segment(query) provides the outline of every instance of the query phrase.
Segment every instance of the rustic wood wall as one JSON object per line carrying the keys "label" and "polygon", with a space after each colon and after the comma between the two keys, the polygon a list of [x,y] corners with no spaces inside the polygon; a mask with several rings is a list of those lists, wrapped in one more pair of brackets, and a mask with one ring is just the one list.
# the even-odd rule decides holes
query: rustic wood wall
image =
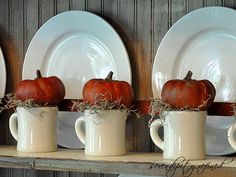
{"label": "rustic wood wall", "polygon": [[[55,15],[67,10],[84,10],[96,13],[105,19],[118,31],[126,46],[129,54],[132,67],[133,83],[136,100],[143,100],[152,98],[151,83],[151,77],[152,65],[156,51],[160,42],[167,31],[177,20],[190,11],[206,6],[224,6],[234,8],[236,7],[236,0],[0,0],[0,42],[5,58],[7,69],[7,86],[6,93],[14,92],[17,84],[21,79],[22,67],[26,50],[32,38],[42,24]],[[152,151],[156,149],[151,142],[149,136],[148,123],[148,116],[144,116],[140,119],[129,119],[127,130],[127,137],[129,149],[135,151]],[[80,173],[70,172],[58,172],[30,170],[12,169],[0,169],[0,176],[7,177],[39,177],[43,176],[52,177],[77,177],[81,176],[90,177],[116,176],[117,175]],[[8,124],[8,119],[11,112],[4,112],[0,117],[0,139],[2,144],[16,144],[9,133]]]}

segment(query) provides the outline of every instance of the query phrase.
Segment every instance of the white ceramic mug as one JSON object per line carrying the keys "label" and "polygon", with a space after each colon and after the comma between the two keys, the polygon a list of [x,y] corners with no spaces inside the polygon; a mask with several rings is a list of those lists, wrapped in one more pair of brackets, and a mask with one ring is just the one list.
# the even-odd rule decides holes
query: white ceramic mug
{"label": "white ceramic mug", "polygon": [[75,130],[77,135],[81,142],[85,144],[85,154],[93,156],[113,156],[122,155],[126,154],[126,138],[125,131],[126,127],[127,111],[125,110],[113,110],[97,111],[96,113],[92,113],[88,110],[86,110],[83,116],[78,118],[75,123]]}
{"label": "white ceramic mug", "polygon": [[236,151],[236,123],[234,123],[228,130],[228,139],[229,143],[234,150]]}
{"label": "white ceramic mug", "polygon": [[[152,122],[150,129],[150,134],[151,138],[155,145],[157,145],[163,152],[163,159],[175,159],[179,157],[183,157],[186,159],[196,160],[205,158],[205,129],[207,113],[203,111],[170,111],[165,113],[164,120],[158,119]],[[162,125],[164,128],[164,141],[159,137],[158,130]]]}
{"label": "white ceramic mug", "polygon": [[58,107],[43,107],[31,108],[17,107],[16,112],[11,115],[9,121],[9,125],[10,131],[12,135],[17,142],[17,150],[23,152],[49,152],[57,150],[57,140],[56,131],[57,121]]}

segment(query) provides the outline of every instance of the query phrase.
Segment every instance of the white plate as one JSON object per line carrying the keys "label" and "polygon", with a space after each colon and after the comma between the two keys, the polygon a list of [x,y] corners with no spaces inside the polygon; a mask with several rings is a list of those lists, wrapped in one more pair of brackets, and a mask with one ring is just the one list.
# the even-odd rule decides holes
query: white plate
{"label": "white plate", "polygon": [[1,48],[0,49],[0,98],[4,97],[5,93],[6,83],[6,70],[4,58]]}
{"label": "white plate", "polygon": [[77,136],[76,136],[74,128],[74,125],[77,118],[84,115],[83,113],[75,112],[71,112],[69,113],[65,111],[61,111],[58,113],[57,126],[57,142],[60,146],[68,148],[82,148],[85,146],[81,144],[81,143]]}
{"label": "white plate", "polygon": [[[172,79],[183,79],[188,70],[193,71],[193,79],[207,79],[211,81],[217,89],[215,101],[234,101],[236,98],[236,79],[235,68],[236,62],[235,58],[236,52],[236,12],[235,10],[223,7],[206,7],[194,11],[186,15],[176,22],[169,30],[164,37],[156,53],[152,74],[152,88],[154,97],[159,97],[163,86],[166,81]],[[211,139],[212,145],[207,153],[212,155],[212,151],[217,154],[222,153],[214,150],[215,146]],[[215,124],[215,120],[208,116],[208,124]],[[210,138],[207,133],[207,143]],[[223,116],[221,118],[225,120],[228,118]],[[227,152],[232,154],[233,151]]]}
{"label": "white plate", "polygon": [[[35,78],[35,70],[40,69],[43,76],[50,76],[54,75],[59,77],[65,85],[66,89],[66,99],[82,99],[82,88],[87,81],[93,78],[105,78],[110,71],[113,71],[115,79],[123,80],[131,83],[131,69],[127,52],[123,43],[116,31],[104,20],[97,15],[84,11],[68,11],[55,16],[45,23],[38,31],[33,38],[26,53],[23,68],[22,79],[31,79]],[[74,121],[72,113],[64,114],[60,113],[59,117],[60,117],[58,133],[59,145],[70,147],[80,147],[75,144],[75,138],[72,138],[71,131],[67,131],[63,129],[61,124],[69,124],[74,131]],[[62,140],[60,134],[65,134]]]}
{"label": "white plate", "polygon": [[211,117],[207,119],[206,132],[206,151],[208,155],[225,155],[234,153],[235,151],[230,145],[228,141],[227,135],[228,129],[234,122],[235,124],[235,119],[232,117],[228,117],[228,118],[220,116],[211,116]]}

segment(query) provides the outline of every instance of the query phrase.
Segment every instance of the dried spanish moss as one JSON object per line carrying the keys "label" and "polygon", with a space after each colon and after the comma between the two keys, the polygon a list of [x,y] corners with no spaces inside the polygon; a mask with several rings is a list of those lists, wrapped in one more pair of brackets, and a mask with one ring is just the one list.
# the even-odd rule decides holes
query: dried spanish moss
{"label": "dried spanish moss", "polygon": [[[165,103],[158,98],[158,99],[156,98],[152,99],[151,102],[149,109],[149,113],[151,117],[149,121],[149,124],[150,126],[153,121],[155,116],[158,116],[162,121],[162,123],[165,119],[166,114],[170,111],[200,111],[200,107],[204,106],[210,98],[210,95],[209,98],[205,101],[204,101],[202,105],[201,104],[198,108],[194,108],[184,107],[179,109],[171,108],[170,105]],[[236,116],[236,112],[235,110],[235,114]]]}
{"label": "dried spanish moss", "polygon": [[0,99],[0,112],[2,112],[4,110],[10,109],[14,109],[15,111],[16,107],[23,107],[28,108],[41,107],[50,106],[52,105],[44,104],[39,104],[34,102],[34,100],[30,99],[23,101],[20,100],[16,98],[16,95],[12,93],[8,93],[10,94],[6,94],[3,98]]}
{"label": "dried spanish moss", "polygon": [[111,102],[104,98],[105,95],[101,94],[100,94],[96,97],[95,97],[93,105],[88,102],[84,102],[76,101],[73,102],[72,109],[70,110],[75,111],[83,112],[88,109],[91,114],[97,114],[101,112],[102,111],[115,109],[120,110],[125,109],[129,116],[132,112],[133,113],[139,118],[140,117],[138,113],[137,114],[137,110],[133,110],[131,106],[131,108],[127,108],[124,104],[120,104],[121,100],[117,100],[113,102]]}
{"label": "dried spanish moss", "polygon": [[167,104],[163,102],[159,99],[153,98],[151,101],[151,103],[149,109],[149,113],[151,117],[149,121],[149,127],[153,121],[155,116],[158,115],[159,119],[160,118],[163,122],[165,117],[164,112],[169,111],[171,111],[172,110],[170,106],[170,105]]}

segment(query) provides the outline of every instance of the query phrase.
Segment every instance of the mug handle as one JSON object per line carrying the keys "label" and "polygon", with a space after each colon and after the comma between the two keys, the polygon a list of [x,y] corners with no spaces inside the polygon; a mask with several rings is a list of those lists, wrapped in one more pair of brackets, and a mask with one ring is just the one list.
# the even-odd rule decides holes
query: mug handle
{"label": "mug handle", "polygon": [[85,122],[85,117],[81,116],[83,117],[80,117],[76,120],[75,125],[75,130],[76,134],[82,143],[85,145],[85,130],[84,126]]}
{"label": "mug handle", "polygon": [[17,118],[17,113],[14,113],[10,116],[9,121],[9,128],[12,135],[17,142],[18,140],[18,133]]}
{"label": "mug handle", "polygon": [[159,147],[162,150],[164,150],[164,142],[160,137],[158,133],[159,128],[162,127],[162,121],[159,119],[154,120],[151,124],[150,129],[150,134],[151,138],[155,145]]}
{"label": "mug handle", "polygon": [[236,125],[235,124],[231,126],[228,130],[228,140],[233,149],[236,150],[236,141],[234,137],[234,133],[236,130]]}

